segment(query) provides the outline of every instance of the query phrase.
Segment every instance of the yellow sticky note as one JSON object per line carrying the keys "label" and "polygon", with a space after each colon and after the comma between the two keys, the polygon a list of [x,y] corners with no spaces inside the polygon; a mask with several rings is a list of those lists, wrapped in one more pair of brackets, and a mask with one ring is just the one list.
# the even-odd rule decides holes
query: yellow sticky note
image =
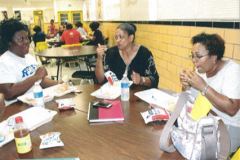
{"label": "yellow sticky note", "polygon": [[199,93],[197,98],[192,109],[190,114],[194,120],[198,120],[202,117],[206,116],[210,110],[212,105],[204,96],[201,96],[203,95]]}

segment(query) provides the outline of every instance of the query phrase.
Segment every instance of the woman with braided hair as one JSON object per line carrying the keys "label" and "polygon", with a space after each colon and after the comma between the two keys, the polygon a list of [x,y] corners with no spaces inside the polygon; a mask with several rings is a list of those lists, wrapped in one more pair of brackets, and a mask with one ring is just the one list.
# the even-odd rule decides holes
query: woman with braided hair
{"label": "woman with braided hair", "polygon": [[39,81],[42,88],[46,88],[58,84],[58,82],[50,79],[46,77],[48,75],[47,71],[44,66],[39,66],[37,62],[33,56],[29,54],[29,46],[30,42],[28,36],[28,30],[24,24],[15,19],[11,19],[7,20],[3,20],[0,24],[0,73],[1,77],[0,78],[0,92],[4,93],[6,106],[7,106],[15,101],[17,97],[28,92],[32,92],[33,86],[35,82]]}

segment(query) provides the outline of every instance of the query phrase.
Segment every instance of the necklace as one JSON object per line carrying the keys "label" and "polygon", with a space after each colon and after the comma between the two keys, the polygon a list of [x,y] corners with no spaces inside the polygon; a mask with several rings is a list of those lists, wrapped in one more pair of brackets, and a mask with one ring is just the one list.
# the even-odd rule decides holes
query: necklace
{"label": "necklace", "polygon": [[220,59],[218,62],[217,60],[217,63],[212,70],[213,70],[212,73],[208,74],[207,75],[208,78],[211,77],[215,76],[218,72],[218,70],[222,63]]}

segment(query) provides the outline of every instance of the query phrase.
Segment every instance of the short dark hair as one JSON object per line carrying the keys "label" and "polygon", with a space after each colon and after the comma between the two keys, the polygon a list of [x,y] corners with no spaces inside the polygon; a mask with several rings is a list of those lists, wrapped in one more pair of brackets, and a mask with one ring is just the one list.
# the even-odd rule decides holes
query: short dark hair
{"label": "short dark hair", "polygon": [[99,23],[97,22],[92,22],[92,24],[91,22],[89,26],[92,30],[93,31],[94,31],[98,29],[99,25]]}
{"label": "short dark hair", "polygon": [[12,42],[13,37],[16,32],[23,30],[27,32],[28,34],[28,30],[27,26],[20,22],[19,21],[19,20],[11,18],[11,19],[6,20],[2,20],[0,24],[0,54],[2,54],[7,51],[9,46],[9,42]]}
{"label": "short dark hair", "polygon": [[123,30],[124,31],[130,36],[130,35],[134,35],[134,37],[133,42],[135,38],[135,33],[137,29],[137,27],[132,23],[122,23],[124,24],[120,24],[116,29],[116,30],[119,29]]}
{"label": "short dark hair", "polygon": [[40,26],[36,26],[33,28],[33,32],[34,31],[37,33],[41,31],[41,27]]}
{"label": "short dark hair", "polygon": [[197,35],[193,37],[192,36],[191,43],[193,45],[197,43],[200,43],[205,46],[205,48],[209,51],[209,55],[217,55],[217,59],[219,60],[222,59],[223,56],[225,51],[225,43],[221,36],[220,36],[217,34],[207,34],[203,32],[203,33]]}
{"label": "short dark hair", "polygon": [[72,29],[73,27],[74,26],[70,23],[69,22],[66,26],[67,29]]}
{"label": "short dark hair", "polygon": [[74,24],[78,27],[82,27],[83,26],[81,22],[77,22]]}

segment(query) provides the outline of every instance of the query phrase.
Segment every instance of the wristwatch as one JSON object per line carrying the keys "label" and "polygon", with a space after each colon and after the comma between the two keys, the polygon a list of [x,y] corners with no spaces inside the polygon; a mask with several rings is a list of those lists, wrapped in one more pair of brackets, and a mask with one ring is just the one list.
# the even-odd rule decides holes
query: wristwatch
{"label": "wristwatch", "polygon": [[141,84],[142,86],[145,82],[145,78],[144,77],[140,77],[142,78],[142,84]]}
{"label": "wristwatch", "polygon": [[204,97],[206,92],[206,91],[208,87],[208,84],[207,84],[204,89],[201,93]]}

